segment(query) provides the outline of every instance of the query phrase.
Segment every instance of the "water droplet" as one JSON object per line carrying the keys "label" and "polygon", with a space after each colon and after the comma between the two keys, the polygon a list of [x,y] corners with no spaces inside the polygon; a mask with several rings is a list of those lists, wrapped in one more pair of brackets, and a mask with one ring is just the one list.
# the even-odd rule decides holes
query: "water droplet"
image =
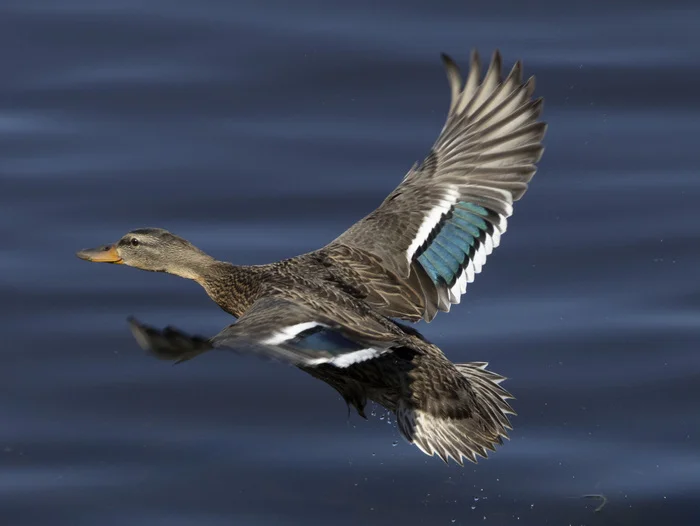
{"label": "water droplet", "polygon": [[398,445],[398,441],[394,440],[396,441],[393,441],[392,446],[395,447]]}

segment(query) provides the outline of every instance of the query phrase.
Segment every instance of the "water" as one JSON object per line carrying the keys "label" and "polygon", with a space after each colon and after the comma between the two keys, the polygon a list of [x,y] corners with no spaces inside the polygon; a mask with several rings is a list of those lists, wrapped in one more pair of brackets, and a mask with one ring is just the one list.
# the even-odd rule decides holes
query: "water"
{"label": "water", "polygon": [[[495,2],[477,4],[416,2],[285,2],[6,0],[0,7],[0,235],[0,300],[4,340],[0,378],[0,522],[4,525],[114,525],[513,524],[544,525],[700,524],[698,306],[699,150],[700,10],[694,2],[543,3]],[[194,284],[174,277],[78,261],[74,250],[113,241],[132,228],[157,225],[177,232],[219,258],[242,263],[264,263],[320,247],[374,207],[428,149],[442,125],[449,97],[438,54],[446,50],[463,64],[475,45],[486,55],[499,46],[508,65],[522,57],[527,74],[538,74],[538,93],[546,97],[547,151],[530,191],[519,204],[507,235],[461,305],[420,329],[455,361],[488,360],[517,398],[512,440],[479,466],[447,467],[400,440],[392,419],[348,417],[342,400],[328,387],[291,368],[234,355],[212,353],[175,368],[142,355],[125,327],[130,313],[147,322],[211,335],[231,321]],[[596,514],[600,500],[580,497],[604,493],[608,503]]]}

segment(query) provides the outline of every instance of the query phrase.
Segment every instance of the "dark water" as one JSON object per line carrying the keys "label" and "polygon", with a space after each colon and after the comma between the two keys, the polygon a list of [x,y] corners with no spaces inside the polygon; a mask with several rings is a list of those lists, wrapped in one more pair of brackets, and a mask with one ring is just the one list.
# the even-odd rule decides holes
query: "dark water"
{"label": "dark water", "polygon": [[[694,2],[543,3],[509,2],[336,2],[7,0],[0,5],[0,300],[3,334],[0,374],[0,525],[298,525],[357,524],[700,525],[700,366],[699,341],[700,113],[700,7]],[[157,225],[179,233],[219,258],[242,263],[264,263],[320,247],[374,207],[427,151],[443,122],[449,96],[438,53],[447,50],[463,63],[474,45],[487,55],[498,46],[508,64],[521,57],[546,101],[547,151],[530,191],[516,209],[509,232],[460,307],[419,328],[455,361],[485,360],[507,377],[519,413],[511,440],[488,460],[462,469],[425,456],[402,440],[380,411],[369,423],[347,415],[345,405],[332,390],[293,368],[215,352],[174,368],[142,355],[124,322],[129,313],[157,326],[172,324],[197,333],[214,333],[230,321],[195,284],[174,277],[81,262],[72,255],[76,249],[113,241],[132,228]],[[580,496],[604,493],[608,504],[596,514],[597,501]]]}

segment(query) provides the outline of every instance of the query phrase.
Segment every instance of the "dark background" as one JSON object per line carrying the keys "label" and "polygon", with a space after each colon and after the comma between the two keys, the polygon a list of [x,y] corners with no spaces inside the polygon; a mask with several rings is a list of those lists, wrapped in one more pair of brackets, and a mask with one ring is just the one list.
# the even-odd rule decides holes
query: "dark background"
{"label": "dark background", "polygon": [[[3,335],[0,377],[0,519],[1,525],[384,525],[405,524],[700,525],[698,258],[700,134],[700,8],[696,2],[473,2],[77,0],[5,0],[0,5],[0,302]],[[82,263],[72,255],[78,249],[114,241],[130,229],[147,226],[167,227],[219,258],[241,263],[263,263],[316,249],[375,207],[428,150],[443,124],[449,95],[438,53],[449,52],[465,67],[472,46],[486,57],[500,47],[507,67],[520,57],[546,100],[547,150],[529,192],[517,207],[507,235],[461,304],[420,329],[456,362],[488,360],[517,398],[513,438],[488,460],[464,468],[448,467],[405,443],[380,409],[368,423],[347,415],[344,403],[329,387],[293,369],[247,357],[212,353],[176,368],[142,355],[124,321],[130,313],[155,326],[170,325],[210,335],[231,321],[193,282],[131,269]],[[581,497],[604,493],[608,504],[596,514],[597,500]]]}

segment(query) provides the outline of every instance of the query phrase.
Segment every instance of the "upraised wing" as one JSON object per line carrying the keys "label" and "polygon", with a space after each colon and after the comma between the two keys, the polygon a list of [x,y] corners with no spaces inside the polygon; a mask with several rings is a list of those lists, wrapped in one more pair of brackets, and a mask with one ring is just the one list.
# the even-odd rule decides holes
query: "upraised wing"
{"label": "upraised wing", "polygon": [[[521,63],[517,62],[505,80],[501,79],[501,56],[495,53],[482,81],[478,54],[473,52],[466,82],[451,58],[443,55],[451,90],[451,101],[446,123],[430,153],[422,163],[413,167],[398,186],[377,209],[361,220],[322,250],[360,275],[367,285],[369,303],[385,315],[416,321],[421,318],[431,321],[438,310],[449,311],[451,304],[458,303],[467,286],[481,270],[486,258],[499,243],[513,209],[513,205],[526,191],[543,151],[541,142],[547,126],[538,120],[542,107],[542,98],[532,100],[534,77],[522,83]],[[378,265],[367,265],[367,259],[379,259]]]}

